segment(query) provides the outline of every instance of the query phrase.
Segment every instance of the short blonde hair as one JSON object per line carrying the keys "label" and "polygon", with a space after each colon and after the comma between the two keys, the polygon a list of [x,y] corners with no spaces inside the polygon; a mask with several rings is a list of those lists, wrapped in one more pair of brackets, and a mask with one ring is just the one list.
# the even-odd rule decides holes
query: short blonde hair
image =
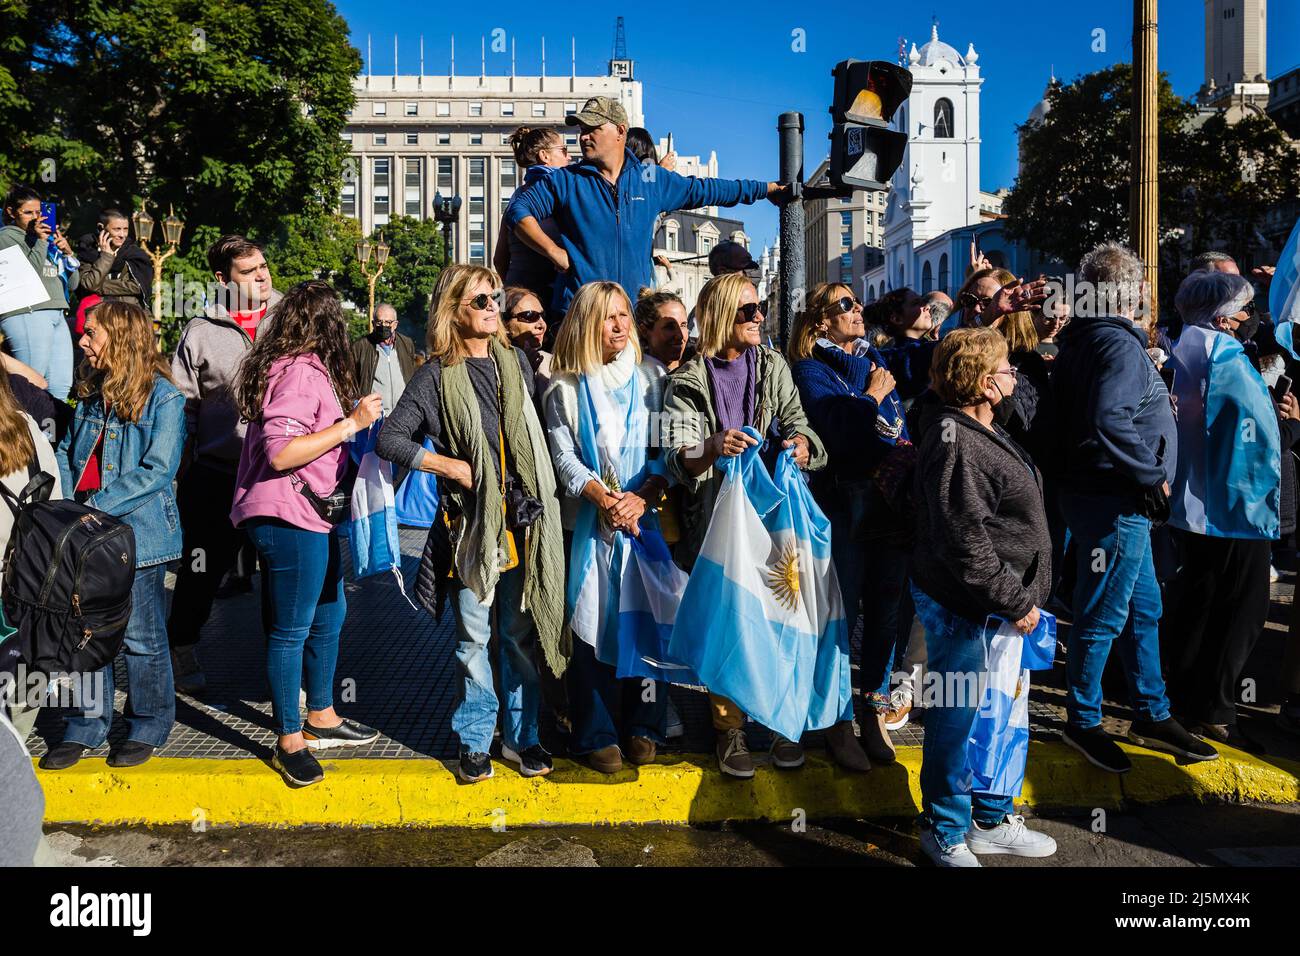
{"label": "short blonde hair", "polygon": [[828,317],[831,306],[845,296],[854,297],[850,286],[840,283],[819,283],[813,290],[806,303],[806,308],[797,315],[791,329],[787,351],[788,358],[793,362],[810,357],[817,338],[825,334],[823,323]]}
{"label": "short blonde hair", "polygon": [[719,354],[731,338],[733,327],[744,289],[754,287],[752,282],[742,273],[734,273],[712,278],[703,286],[696,304],[696,317],[699,330],[699,353],[706,357]]}
{"label": "short blonde hair", "polygon": [[629,340],[635,351],[637,361],[641,361],[641,352],[635,324],[632,320],[633,310],[630,300],[620,284],[608,281],[596,281],[582,285],[573,298],[568,311],[558,330],[553,349],[552,373],[589,374],[598,370],[604,363],[602,344],[603,323],[610,314],[616,301],[625,307],[629,321]]}
{"label": "short blonde hair", "polygon": [[985,388],[983,383],[986,376],[993,374],[1008,356],[1007,342],[997,331],[989,328],[966,328],[952,331],[941,340],[934,353],[931,366],[931,386],[946,405],[964,407],[976,404],[983,399]]}
{"label": "short blonde hair", "polygon": [[[501,289],[501,280],[493,270],[480,266],[453,263],[442,272],[435,287],[430,306],[426,342],[429,355],[445,365],[455,365],[467,357],[468,353],[459,325],[462,299],[481,282],[487,281],[495,291]],[[504,328],[504,317],[498,317],[497,339],[504,345],[510,346]]]}

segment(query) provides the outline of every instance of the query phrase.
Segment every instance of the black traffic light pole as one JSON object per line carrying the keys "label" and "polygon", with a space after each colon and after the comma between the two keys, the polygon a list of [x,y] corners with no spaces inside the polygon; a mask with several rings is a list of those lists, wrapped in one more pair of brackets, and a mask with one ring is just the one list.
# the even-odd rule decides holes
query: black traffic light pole
{"label": "black traffic light pole", "polygon": [[787,343],[795,314],[803,307],[805,295],[805,257],[804,242],[805,220],[803,204],[803,142],[804,118],[801,112],[787,112],[779,115],[777,126],[779,137],[779,175],[781,184],[791,186],[791,196],[780,206],[779,321],[780,344],[783,351]]}

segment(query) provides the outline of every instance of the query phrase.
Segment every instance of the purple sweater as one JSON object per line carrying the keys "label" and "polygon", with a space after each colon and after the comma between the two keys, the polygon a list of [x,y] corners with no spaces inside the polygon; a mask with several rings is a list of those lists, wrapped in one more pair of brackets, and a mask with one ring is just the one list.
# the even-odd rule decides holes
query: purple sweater
{"label": "purple sweater", "polygon": [[751,347],[734,360],[729,361],[713,356],[706,358],[705,363],[713,395],[715,411],[722,429],[739,429],[752,422],[754,415],[756,360],[756,351]]}
{"label": "purple sweater", "polygon": [[[333,528],[317,514],[288,473],[277,472],[269,462],[294,438],[323,430],[345,416],[333,392],[325,366],[315,354],[278,358],[269,370],[261,420],[248,424],[240,457],[231,520],[237,526],[254,517],[273,517],[305,530],[327,533]],[[332,494],[346,471],[347,443],[331,449],[293,473],[322,498]]]}

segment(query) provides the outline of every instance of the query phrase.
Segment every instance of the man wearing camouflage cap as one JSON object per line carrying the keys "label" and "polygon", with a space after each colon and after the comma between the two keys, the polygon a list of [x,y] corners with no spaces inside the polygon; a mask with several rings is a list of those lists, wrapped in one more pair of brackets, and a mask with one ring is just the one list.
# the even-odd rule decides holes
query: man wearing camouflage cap
{"label": "man wearing camouflage cap", "polygon": [[[617,99],[599,96],[587,100],[582,110],[566,119],[567,124],[581,127],[579,140],[584,160],[550,175],[509,205],[504,224],[555,265],[561,276],[557,283],[555,307],[564,311],[581,284],[602,279],[619,282],[634,301],[640,288],[653,285],[652,248],[656,216],[673,210],[755,203],[764,197],[778,204],[788,190],[774,182],[688,178],[656,166],[641,163],[625,146],[629,119]],[[546,237],[538,223],[549,217],[560,226],[559,244]]]}

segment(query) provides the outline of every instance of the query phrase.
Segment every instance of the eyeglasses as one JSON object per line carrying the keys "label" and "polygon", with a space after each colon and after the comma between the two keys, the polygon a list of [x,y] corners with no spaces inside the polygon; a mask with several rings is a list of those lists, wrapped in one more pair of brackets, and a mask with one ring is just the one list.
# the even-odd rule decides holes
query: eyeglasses
{"label": "eyeglasses", "polygon": [[830,314],[834,315],[848,313],[852,312],[855,307],[862,308],[862,303],[853,296],[843,296],[831,305]]}
{"label": "eyeglasses", "polygon": [[498,289],[491,293],[481,293],[469,299],[464,301],[477,311],[486,311],[489,302],[495,302],[500,310],[501,303],[503,296],[503,290]]}
{"label": "eyeglasses", "polygon": [[1240,311],[1244,312],[1247,318],[1252,317],[1257,312],[1257,307],[1253,299],[1246,303]]}
{"label": "eyeglasses", "polygon": [[1016,369],[1013,367],[1006,367],[1008,368],[997,369],[990,374],[997,375],[1010,375],[1014,377],[1016,374]]}
{"label": "eyeglasses", "polygon": [[738,322],[752,322],[758,320],[755,318],[763,316],[763,307],[761,303],[753,302],[738,307],[738,314],[743,317],[736,320]]}
{"label": "eyeglasses", "polygon": [[544,318],[545,312],[534,310],[525,310],[506,314],[506,319],[509,320],[531,323],[538,321]]}

